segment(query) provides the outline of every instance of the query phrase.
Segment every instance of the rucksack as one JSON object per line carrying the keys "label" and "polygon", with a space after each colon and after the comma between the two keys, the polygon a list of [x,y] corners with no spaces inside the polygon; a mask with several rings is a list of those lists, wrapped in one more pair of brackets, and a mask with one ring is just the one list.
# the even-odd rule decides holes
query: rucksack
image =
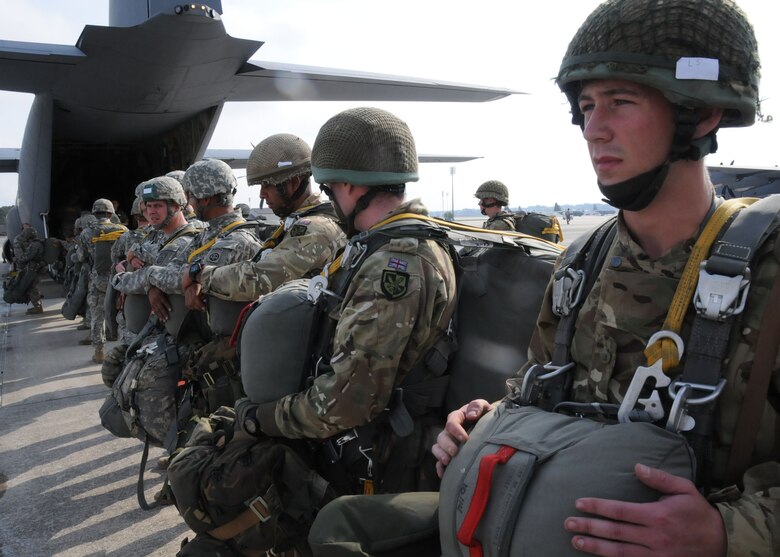
{"label": "rucksack", "polygon": [[240,554],[242,550],[266,551],[271,556],[297,546],[305,547],[305,538],[317,511],[336,495],[325,480],[315,473],[307,458],[308,450],[304,442],[293,440],[250,437],[234,427],[235,413],[231,408],[223,407],[209,417],[198,419],[185,447],[172,458],[167,472],[168,480],[181,516],[193,531],[221,541]]}
{"label": "rucksack", "polygon": [[30,302],[29,291],[37,276],[37,270],[33,269],[25,269],[20,271],[14,276],[6,280],[3,285],[4,290],[3,295],[3,299],[6,303],[13,304],[26,304]]}
{"label": "rucksack", "polygon": [[561,227],[557,217],[535,212],[521,213],[514,215],[515,227],[516,232],[522,233],[541,238],[555,243],[559,243],[563,241],[563,235]]}

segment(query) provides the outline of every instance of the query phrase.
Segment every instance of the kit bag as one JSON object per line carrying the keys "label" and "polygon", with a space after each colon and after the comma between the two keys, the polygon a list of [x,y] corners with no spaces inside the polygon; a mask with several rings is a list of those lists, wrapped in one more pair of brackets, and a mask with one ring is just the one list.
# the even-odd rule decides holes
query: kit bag
{"label": "kit bag", "polygon": [[541,238],[552,242],[557,243],[562,241],[561,227],[556,217],[534,212],[514,215],[516,232],[522,233]]}
{"label": "kit bag", "polygon": [[37,270],[31,269],[24,269],[16,274],[13,278],[8,279],[4,284],[3,300],[7,303],[11,304],[15,303],[20,304],[26,304],[30,301],[29,290],[36,278]]}
{"label": "kit bag", "polygon": [[222,407],[210,416],[197,419],[185,446],[172,459],[167,472],[169,482],[179,512],[189,527],[197,534],[206,534],[241,552],[248,550],[277,553],[292,548],[305,547],[305,539],[317,511],[335,495],[326,481],[314,472],[307,458],[308,449],[303,443],[292,440],[254,438],[234,428],[235,414],[232,408]]}
{"label": "kit bag", "polygon": [[643,422],[613,424],[548,412],[532,406],[522,406],[506,401],[480,419],[466,442],[447,467],[440,489],[439,523],[442,554],[450,557],[509,556],[559,557],[581,555],[571,546],[571,534],[565,531],[563,525],[568,516],[585,516],[575,508],[576,498],[595,497],[635,502],[657,501],[661,494],[642,484],[634,473],[635,463],[641,463],[693,480],[696,458],[683,437],[652,424]]}

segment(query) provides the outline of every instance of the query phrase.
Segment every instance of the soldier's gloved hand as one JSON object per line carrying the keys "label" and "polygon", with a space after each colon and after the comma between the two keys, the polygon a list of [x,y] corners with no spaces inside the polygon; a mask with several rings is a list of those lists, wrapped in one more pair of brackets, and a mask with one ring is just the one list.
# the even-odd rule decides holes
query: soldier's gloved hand
{"label": "soldier's gloved hand", "polygon": [[258,419],[256,414],[259,404],[253,402],[248,398],[244,397],[235,402],[236,423],[236,427],[245,433],[254,437],[259,437],[263,436]]}

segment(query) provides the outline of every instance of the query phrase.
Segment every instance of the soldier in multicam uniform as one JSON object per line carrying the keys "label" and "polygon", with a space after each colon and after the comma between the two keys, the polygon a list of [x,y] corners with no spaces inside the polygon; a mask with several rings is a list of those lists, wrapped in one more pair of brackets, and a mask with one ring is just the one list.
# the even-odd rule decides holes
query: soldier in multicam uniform
{"label": "soldier in multicam uniform", "polygon": [[93,203],[92,213],[98,221],[79,234],[77,256],[82,263],[89,264],[91,268],[87,303],[91,317],[90,325],[91,329],[90,342],[94,350],[92,361],[96,363],[103,363],[104,358],[103,347],[105,343],[104,314],[104,300],[111,271],[111,247],[121,234],[128,230],[123,225],[111,223],[110,218],[114,210],[112,203],[108,200],[100,198]]}
{"label": "soldier in multicam uniform", "polygon": [[[437,410],[423,407],[404,436],[396,435],[388,422],[378,419],[391,408],[403,411],[392,394],[414,374],[419,382],[429,381],[428,370],[420,364],[434,344],[445,336],[455,304],[455,274],[447,249],[432,240],[407,236],[400,232],[366,256],[355,272],[348,257],[343,267],[340,258],[328,268],[334,282],[350,279],[338,288],[345,296],[329,314],[336,322],[327,337],[329,363],[307,390],[259,405],[245,398],[236,405],[237,420],[246,433],[290,438],[322,440],[323,455],[335,448],[358,455],[362,463],[359,472],[338,459],[318,471],[344,493],[365,493],[418,489],[432,478],[423,471],[425,418]],[[394,115],[376,108],[356,108],[335,115],[320,129],[312,153],[312,175],[332,201],[349,238],[362,238],[369,229],[381,238],[399,223],[413,224],[428,213],[419,200],[405,201],[405,183],[418,180],[416,147],[408,126]],[[359,250],[358,245],[347,244],[353,254]],[[363,426],[368,426],[357,435],[352,433]],[[366,432],[376,426],[375,434]]]}
{"label": "soldier in multicam uniform", "polygon": [[41,299],[41,295],[38,289],[38,273],[44,264],[43,258],[44,250],[43,244],[38,240],[37,231],[29,223],[23,223],[22,230],[13,240],[14,258],[15,269],[20,273],[24,271],[32,273],[35,277],[32,282],[27,291],[30,301],[34,305],[25,312],[28,314],[38,314],[43,313]]}
{"label": "soldier in multicam uniform", "polygon": [[[582,127],[601,191],[619,211],[616,235],[600,273],[580,312],[570,349],[574,365],[572,395],[575,402],[621,402],[636,369],[646,363],[643,350],[664,321],[693,246],[720,200],[715,197],[702,157],[715,150],[717,128],[752,125],[757,110],[759,66],[756,40],[746,16],[731,0],[706,0],[694,3],[683,0],[613,0],[599,6],[584,23],[569,45],[556,81],[571,103],[573,122]],[[715,406],[712,458],[705,461],[704,475],[713,479],[703,496],[691,481],[639,464],[636,477],[663,496],[658,502],[640,504],[589,498],[577,500],[577,510],[583,513],[551,528],[569,531],[575,549],[597,555],[777,555],[780,531],[780,467],[778,463],[780,408],[766,399],[752,455],[744,455],[752,467],[743,470],[742,491],[724,480],[740,412],[766,311],[777,311],[766,302],[780,268],[776,228],[753,261],[747,305],[734,321],[721,373],[726,385]],[[433,449],[443,469],[468,435],[462,425],[476,420],[491,406],[485,401],[474,401],[449,416],[447,425]],[[548,288],[530,349],[531,359],[509,386],[516,392],[528,367],[549,361],[554,350],[558,319],[551,310],[552,291]],[[777,398],[780,364],[774,355],[769,398]],[[689,307],[681,330],[690,331],[695,312]],[[717,68],[708,75],[700,72],[707,63]],[[677,376],[682,366],[669,370]]]}
{"label": "soldier in multicam uniform", "polygon": [[479,204],[481,214],[485,215],[489,218],[483,223],[482,227],[486,229],[510,231],[515,230],[515,225],[514,214],[503,209],[509,204],[509,198],[508,189],[505,184],[497,180],[489,180],[480,185],[474,196],[479,199],[478,206]]}
{"label": "soldier in multicam uniform", "polygon": [[265,139],[254,148],[247,161],[247,180],[250,185],[261,184],[261,197],[281,220],[279,227],[253,259],[219,267],[206,264],[201,270],[196,266],[184,276],[183,289],[195,289],[190,299],[200,300],[200,289],[207,294],[221,299],[237,301],[252,301],[292,279],[310,277],[318,273],[344,244],[346,238],[338,225],[331,204],[311,192],[310,175],[311,148],[301,139],[291,134],[276,134]]}

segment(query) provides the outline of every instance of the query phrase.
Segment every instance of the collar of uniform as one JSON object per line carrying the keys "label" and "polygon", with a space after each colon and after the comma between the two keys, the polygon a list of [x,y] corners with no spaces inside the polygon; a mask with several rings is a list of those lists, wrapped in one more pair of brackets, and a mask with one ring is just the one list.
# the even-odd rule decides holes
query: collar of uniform
{"label": "collar of uniform", "polygon": [[214,218],[208,221],[208,225],[209,229],[219,231],[225,226],[231,223],[239,220],[243,222],[244,220],[239,211],[231,212]]}

